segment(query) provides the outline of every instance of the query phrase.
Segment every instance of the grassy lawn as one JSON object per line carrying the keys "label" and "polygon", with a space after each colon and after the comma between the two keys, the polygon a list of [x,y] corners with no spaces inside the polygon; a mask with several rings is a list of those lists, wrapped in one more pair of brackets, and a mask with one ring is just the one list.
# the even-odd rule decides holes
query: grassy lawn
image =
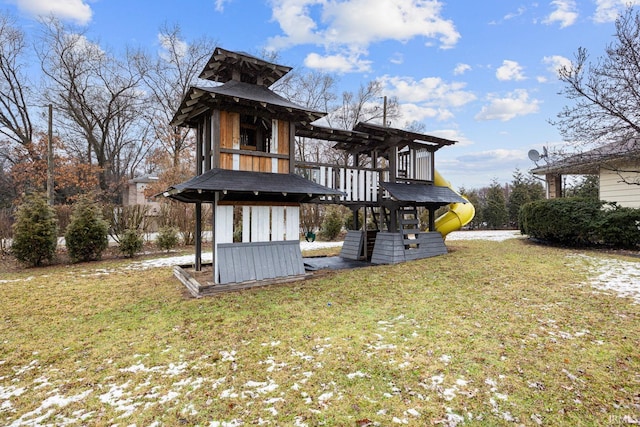
{"label": "grassy lawn", "polygon": [[[0,273],[0,425],[8,425],[233,426],[258,424],[302,426],[495,425],[624,425],[640,418],[640,304],[591,287],[588,283],[589,257],[575,257],[577,251],[537,246],[519,238],[502,242],[470,241],[449,242],[449,255],[408,263],[332,273],[310,280],[197,300],[189,298],[168,267],[143,270],[125,268],[132,261],[114,261]],[[590,257],[604,258],[617,256],[589,253]]]}

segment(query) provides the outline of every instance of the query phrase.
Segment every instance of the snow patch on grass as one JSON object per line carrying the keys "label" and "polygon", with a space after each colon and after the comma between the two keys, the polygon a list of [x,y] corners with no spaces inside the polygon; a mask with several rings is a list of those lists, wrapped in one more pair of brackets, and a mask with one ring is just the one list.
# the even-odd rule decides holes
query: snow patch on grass
{"label": "snow patch on grass", "polygon": [[597,289],[604,291],[613,291],[621,297],[628,297],[633,299],[636,303],[640,303],[640,261],[629,261],[613,258],[607,258],[595,257],[583,254],[575,254],[570,257],[577,262],[586,264],[590,275],[588,283]]}

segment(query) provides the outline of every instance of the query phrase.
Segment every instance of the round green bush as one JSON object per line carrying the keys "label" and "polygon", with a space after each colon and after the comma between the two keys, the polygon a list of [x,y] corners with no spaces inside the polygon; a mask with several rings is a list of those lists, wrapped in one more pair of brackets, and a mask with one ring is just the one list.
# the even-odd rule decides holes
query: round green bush
{"label": "round green bush", "polygon": [[179,232],[177,228],[168,226],[166,226],[159,229],[156,241],[157,246],[162,250],[168,251],[172,249],[178,245],[179,239]]}
{"label": "round green bush", "polygon": [[120,238],[119,247],[120,252],[126,256],[130,258],[142,250],[144,242],[142,237],[136,230],[130,229],[126,229],[122,234]]}
{"label": "round green bush", "polygon": [[336,238],[341,231],[344,223],[344,219],[340,211],[332,206],[332,207],[327,208],[324,219],[322,223],[322,227],[321,232],[322,237],[327,240],[332,240]]}
{"label": "round green bush", "polygon": [[72,215],[71,220],[65,234],[65,239],[68,252],[70,259],[74,262],[90,261],[100,259],[103,251],[108,247],[108,226],[107,222],[103,220],[102,211],[96,203],[87,197],[83,197],[77,202]]}
{"label": "round green bush", "polygon": [[19,207],[16,216],[16,221],[13,227],[13,240],[10,252],[21,262],[34,266],[40,266],[45,261],[51,261],[54,257],[57,244],[57,224],[56,213],[47,203],[45,197],[36,194],[26,195],[24,202]]}

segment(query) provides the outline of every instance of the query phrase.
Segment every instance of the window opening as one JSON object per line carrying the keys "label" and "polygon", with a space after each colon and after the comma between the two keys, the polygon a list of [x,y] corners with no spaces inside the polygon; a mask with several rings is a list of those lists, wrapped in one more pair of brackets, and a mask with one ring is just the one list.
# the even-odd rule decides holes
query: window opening
{"label": "window opening", "polygon": [[256,116],[244,115],[240,115],[240,149],[246,150],[266,152],[270,152],[271,145],[272,131],[271,120],[267,120]]}

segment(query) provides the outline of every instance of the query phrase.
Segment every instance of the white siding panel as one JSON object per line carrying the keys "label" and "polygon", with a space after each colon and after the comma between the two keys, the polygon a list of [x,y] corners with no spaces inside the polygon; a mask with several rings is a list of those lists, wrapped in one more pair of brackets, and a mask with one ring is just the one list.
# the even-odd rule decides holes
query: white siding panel
{"label": "white siding panel", "polygon": [[271,229],[271,241],[280,241],[285,240],[285,211],[283,206],[273,206],[271,213],[272,222]]}
{"label": "white siding panel", "polygon": [[216,243],[233,243],[233,206],[216,206],[216,219],[215,224],[216,228],[215,232],[216,236]]}
{"label": "white siding panel", "polygon": [[251,206],[251,242],[264,242],[270,240],[270,207],[266,206]]}
{"label": "white siding panel", "polygon": [[[600,199],[604,201],[615,202],[624,207],[636,208],[640,208],[640,185],[631,185],[621,182],[621,177],[617,172],[601,169],[600,172]],[[630,172],[624,174],[624,178],[631,182],[640,180],[640,174]],[[634,168],[630,165],[628,169]]]}
{"label": "white siding panel", "polygon": [[242,242],[251,242],[251,208],[248,206],[242,206]]}
{"label": "white siding panel", "polygon": [[[270,152],[273,153],[279,153],[278,149],[280,141],[278,139],[279,132],[278,131],[278,120],[276,119],[272,119],[271,145]],[[277,174],[277,170],[273,172]]]}
{"label": "white siding panel", "polygon": [[300,236],[300,211],[299,207],[295,206],[286,206],[286,233],[285,240],[299,240]]}

